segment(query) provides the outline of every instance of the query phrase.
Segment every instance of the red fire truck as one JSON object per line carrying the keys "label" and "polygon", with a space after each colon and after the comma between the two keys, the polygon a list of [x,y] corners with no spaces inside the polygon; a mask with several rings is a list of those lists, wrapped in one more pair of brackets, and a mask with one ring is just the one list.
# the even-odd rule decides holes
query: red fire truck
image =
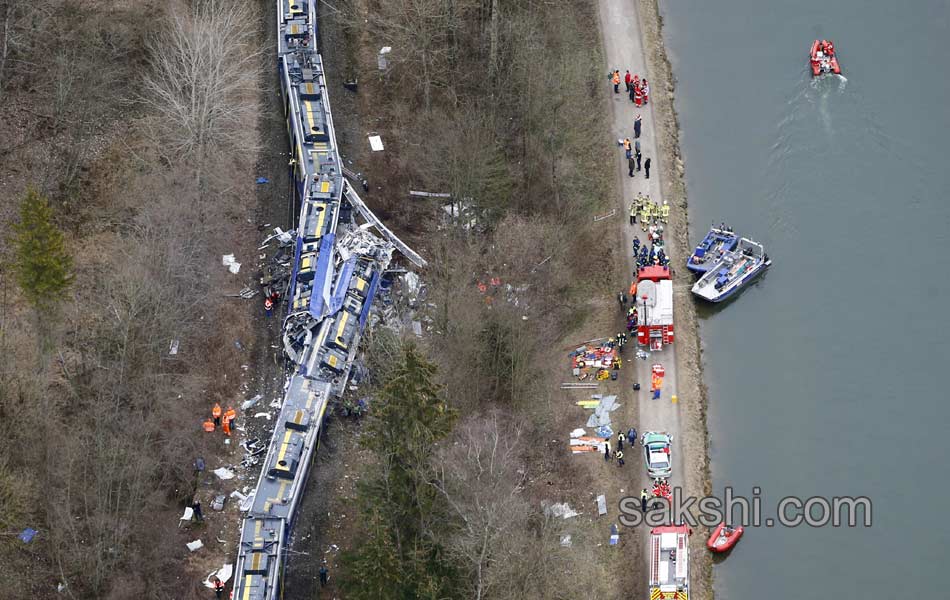
{"label": "red fire truck", "polygon": [[638,312],[637,341],[642,346],[649,346],[652,351],[660,350],[666,345],[674,343],[673,302],[673,287],[669,267],[649,266],[640,269],[637,274],[636,305]]}

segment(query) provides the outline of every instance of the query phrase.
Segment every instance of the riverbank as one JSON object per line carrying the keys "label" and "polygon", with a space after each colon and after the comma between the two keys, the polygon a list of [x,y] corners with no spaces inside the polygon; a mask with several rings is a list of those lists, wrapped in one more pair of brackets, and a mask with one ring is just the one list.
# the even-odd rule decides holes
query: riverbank
{"label": "riverbank", "polygon": [[[643,132],[641,139],[644,157],[652,158],[652,177],[648,180],[639,172],[635,178],[628,178],[622,153],[617,152],[617,176],[622,194],[620,199],[621,233],[627,278],[633,272],[634,262],[629,251],[634,235],[643,235],[638,225],[632,228],[626,224],[627,203],[639,192],[647,193],[656,202],[668,201],[672,209],[665,237],[674,268],[674,315],[677,340],[672,347],[655,354],[646,362],[636,361],[637,381],[649,381],[649,363],[660,362],[666,367],[669,384],[665,384],[660,403],[640,394],[638,422],[640,429],[663,430],[674,434],[673,485],[683,488],[684,496],[706,495],[711,491],[707,447],[706,399],[702,381],[697,315],[689,290],[693,280],[688,271],[680,266],[689,252],[687,202],[683,163],[679,147],[679,129],[673,102],[675,91],[674,80],[662,38],[662,21],[656,0],[639,0],[635,5],[619,0],[600,0],[602,34],[608,69],[626,70],[647,77],[651,85],[650,103],[639,109],[630,104],[625,95],[611,94],[613,137],[632,137],[632,122],[637,113],[642,116]],[[691,539],[691,597],[712,598],[711,559],[704,546],[706,531],[696,530]],[[645,528],[640,534],[642,545],[648,542]],[[645,582],[648,565],[643,560],[642,575]],[[677,395],[678,403],[672,403],[672,395]]]}

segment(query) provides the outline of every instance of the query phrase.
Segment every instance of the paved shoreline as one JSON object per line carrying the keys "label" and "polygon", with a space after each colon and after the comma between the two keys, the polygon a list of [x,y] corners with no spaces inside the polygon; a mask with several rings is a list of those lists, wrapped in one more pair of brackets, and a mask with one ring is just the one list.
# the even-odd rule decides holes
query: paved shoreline
{"label": "paved shoreline", "polygon": [[[628,279],[634,267],[630,251],[633,235],[645,236],[639,226],[628,226],[627,211],[630,200],[641,191],[660,204],[665,199],[672,207],[665,237],[674,270],[674,310],[676,341],[672,347],[654,354],[646,361],[634,360],[637,381],[648,382],[650,365],[661,362],[668,371],[661,400],[651,400],[648,393],[640,392],[637,420],[639,430],[666,430],[674,435],[674,473],[670,483],[684,488],[684,495],[701,496],[711,492],[707,451],[706,400],[702,379],[698,325],[694,302],[688,291],[693,279],[683,264],[689,251],[687,204],[683,165],[678,144],[679,129],[673,105],[674,82],[662,39],[662,22],[656,0],[599,0],[601,30],[607,69],[629,70],[649,80],[651,89],[650,104],[641,108],[634,106],[625,95],[609,91],[611,143],[616,144],[616,138],[633,137],[633,120],[639,112],[644,125],[641,141],[644,160],[652,157],[651,179],[646,180],[642,171],[629,179],[623,152],[618,147],[615,165],[620,193],[621,241],[625,264],[624,273]],[[694,530],[691,540],[691,598],[712,598],[711,558],[705,547],[706,530]],[[644,585],[648,566],[645,561],[641,566]],[[646,545],[647,533],[644,528],[639,534]],[[673,394],[679,398],[676,404],[670,402]]]}

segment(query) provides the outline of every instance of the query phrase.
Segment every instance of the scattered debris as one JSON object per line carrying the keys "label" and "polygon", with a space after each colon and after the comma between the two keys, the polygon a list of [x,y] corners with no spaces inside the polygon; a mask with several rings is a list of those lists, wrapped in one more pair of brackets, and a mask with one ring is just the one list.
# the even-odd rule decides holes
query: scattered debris
{"label": "scattered debris", "polygon": [[451,193],[436,193],[430,192],[409,190],[409,196],[421,197],[438,198],[451,198]]}
{"label": "scattered debris", "polygon": [[233,564],[224,564],[221,568],[208,574],[208,575],[203,583],[204,586],[212,590],[214,586],[211,580],[212,577],[217,576],[222,583],[226,583],[231,577],[233,573]]}
{"label": "scattered debris", "polygon": [[199,539],[185,544],[186,546],[191,552],[195,552],[203,547],[203,542]]}
{"label": "scattered debris", "polygon": [[381,71],[386,71],[388,67],[388,59],[387,55],[391,53],[392,49],[390,46],[385,46],[380,49],[377,57],[378,61],[378,69]]}
{"label": "scattered debris", "polygon": [[244,287],[239,293],[235,294],[225,294],[225,297],[239,298],[248,299],[252,298],[257,295],[260,291],[252,289],[248,287]]}
{"label": "scattered debris", "polygon": [[239,491],[235,490],[231,492],[230,497],[233,498],[239,499],[240,503],[247,499],[247,496]]}
{"label": "scattered debris", "polygon": [[603,452],[603,445],[606,441],[606,437],[581,436],[573,437],[570,441],[570,446],[573,454],[592,453]]}
{"label": "scattered debris", "polygon": [[190,506],[184,508],[183,514],[179,520],[179,528],[181,525],[181,521],[185,521],[189,522],[193,520],[194,516],[194,509]]}
{"label": "scattered debris", "polygon": [[558,503],[550,505],[544,508],[545,514],[549,516],[561,517],[564,519],[572,518],[581,514],[571,508],[568,503]]}
{"label": "scattered debris", "polygon": [[233,254],[222,255],[222,264],[227,267],[232,274],[238,274],[241,267],[241,263],[237,262]]}
{"label": "scattered debris", "polygon": [[587,383],[571,382],[565,382],[560,385],[560,389],[597,389],[598,384],[591,382]]}
{"label": "scattered debris", "polygon": [[571,438],[578,438],[585,435],[586,431],[582,428],[577,428],[571,432]]}
{"label": "scattered debris", "polygon": [[39,532],[33,528],[27,527],[16,537],[24,543],[30,543]]}
{"label": "scattered debris", "polygon": [[174,356],[178,354],[179,348],[179,340],[175,339],[176,340],[171,340],[170,344],[169,355]]}
{"label": "scattered debris", "polygon": [[262,398],[262,394],[258,394],[254,396],[254,397],[243,402],[241,406],[242,410],[246,411],[248,409],[252,407],[259,402]]}
{"label": "scattered debris", "polygon": [[413,321],[412,324],[413,333],[418,337],[422,337],[423,333],[422,332],[422,326],[420,321]]}
{"label": "scattered debris", "polygon": [[252,506],[254,501],[255,493],[253,492],[240,502],[239,508],[241,512],[247,512]]}
{"label": "scattered debris", "polygon": [[211,505],[211,508],[216,511],[223,511],[227,496],[223,494],[219,494],[215,496]]}
{"label": "scattered debris", "polygon": [[379,135],[371,135],[368,137],[372,152],[379,152],[384,150],[383,143]]}
{"label": "scattered debris", "polygon": [[260,412],[253,414],[254,418],[265,418],[270,421],[272,417],[270,413],[264,412]]}
{"label": "scattered debris", "polygon": [[617,209],[612,209],[609,213],[602,215],[596,215],[593,217],[593,221],[596,222],[609,218],[615,215],[617,211],[615,210]]}
{"label": "scattered debris", "polygon": [[233,472],[226,468],[222,467],[215,470],[214,469],[214,473],[219,479],[226,480],[232,479],[235,476]]}
{"label": "scattered debris", "polygon": [[256,179],[256,183],[259,184],[265,184],[269,183],[269,179],[265,177],[257,177]]}
{"label": "scattered debris", "polygon": [[598,513],[600,515],[607,515],[607,510],[606,499],[604,494],[600,494],[602,495],[598,495],[596,501],[597,501]]}
{"label": "scattered debris", "polygon": [[572,547],[572,536],[569,534],[563,534],[560,538],[560,543],[561,547]]}
{"label": "scattered debris", "polygon": [[616,524],[612,524],[610,531],[611,532],[610,537],[610,545],[617,545],[619,541],[619,529]]}

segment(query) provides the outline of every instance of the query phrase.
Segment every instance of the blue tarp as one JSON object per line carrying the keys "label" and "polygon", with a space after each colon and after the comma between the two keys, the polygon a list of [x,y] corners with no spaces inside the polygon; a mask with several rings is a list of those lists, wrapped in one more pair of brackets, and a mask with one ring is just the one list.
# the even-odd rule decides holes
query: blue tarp
{"label": "blue tarp", "polygon": [[372,278],[365,302],[362,308],[359,320],[360,324],[361,333],[365,327],[365,326],[371,307],[373,301],[378,288],[381,274],[377,271]]}
{"label": "blue tarp", "polygon": [[337,279],[333,294],[331,295],[328,317],[336,314],[342,307],[347,292],[357,259],[356,257],[352,257],[344,263],[344,264]]}
{"label": "blue tarp", "polygon": [[328,294],[333,274],[332,263],[333,248],[335,241],[335,233],[329,233],[322,238],[313,285],[309,307],[310,314],[318,320],[326,316],[328,309],[327,302],[330,298],[325,298],[325,294]]}
{"label": "blue tarp", "polygon": [[255,180],[257,184],[265,184],[269,183],[269,179],[265,177],[259,177]]}
{"label": "blue tarp", "polygon": [[22,542],[26,543],[30,543],[33,539],[38,533],[38,531],[34,529],[27,527],[17,536]]}

